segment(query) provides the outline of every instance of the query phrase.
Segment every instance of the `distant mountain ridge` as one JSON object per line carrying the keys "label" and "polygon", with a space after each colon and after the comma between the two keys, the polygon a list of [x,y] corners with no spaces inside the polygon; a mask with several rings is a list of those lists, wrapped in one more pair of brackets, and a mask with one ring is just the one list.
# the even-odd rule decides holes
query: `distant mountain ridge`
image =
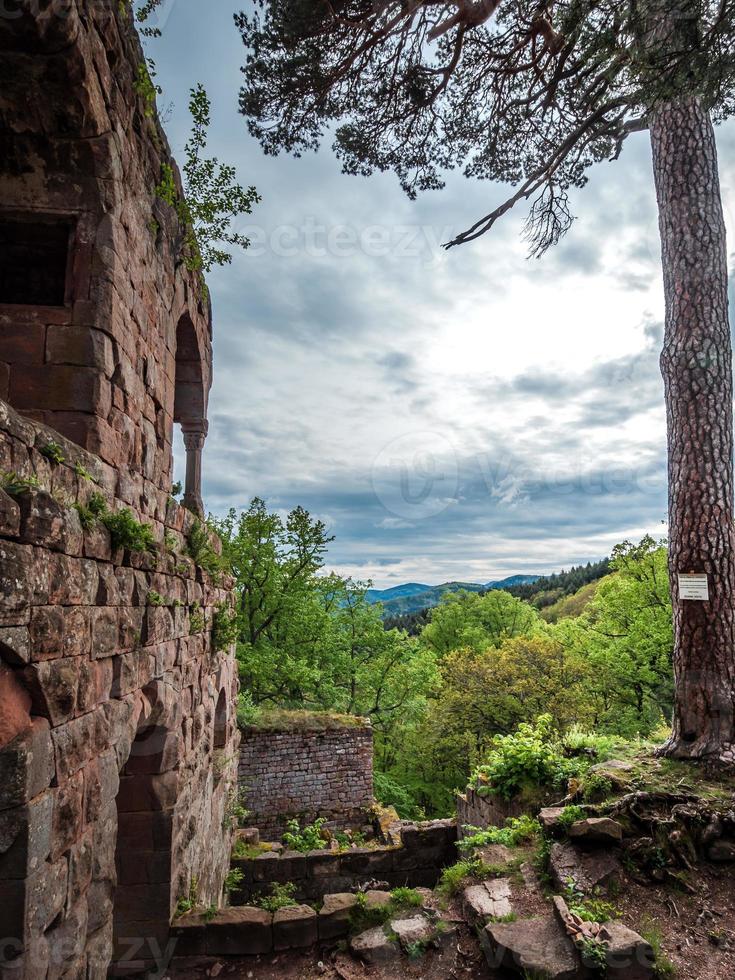
{"label": "distant mountain ridge", "polygon": [[443,595],[449,592],[468,591],[481,592],[493,589],[505,589],[534,583],[541,576],[535,575],[513,575],[501,580],[486,583],[450,582],[435,586],[429,586],[416,583],[408,583],[383,590],[370,589],[367,593],[368,600],[372,603],[381,602],[383,606],[383,613],[385,617],[415,612],[438,605]]}

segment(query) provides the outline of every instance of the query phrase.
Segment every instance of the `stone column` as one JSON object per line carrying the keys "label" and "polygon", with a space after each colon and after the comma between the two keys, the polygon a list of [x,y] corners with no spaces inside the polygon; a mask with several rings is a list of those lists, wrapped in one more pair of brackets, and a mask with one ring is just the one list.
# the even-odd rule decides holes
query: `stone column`
{"label": "stone column", "polygon": [[182,422],[182,429],[186,453],[186,469],[183,505],[200,517],[204,517],[204,509],[201,494],[201,456],[208,428],[208,420],[198,420],[193,422]]}

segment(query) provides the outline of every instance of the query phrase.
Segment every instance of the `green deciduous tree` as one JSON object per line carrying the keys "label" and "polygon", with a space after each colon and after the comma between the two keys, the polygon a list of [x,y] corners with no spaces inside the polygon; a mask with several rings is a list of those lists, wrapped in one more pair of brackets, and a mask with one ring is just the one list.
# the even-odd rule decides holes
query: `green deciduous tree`
{"label": "green deciduous tree", "polygon": [[[713,122],[732,113],[735,70],[735,0],[322,0],[255,0],[256,13],[236,17],[248,50],[240,101],[250,129],[269,153],[315,149],[325,132],[335,132],[334,147],[348,174],[392,169],[409,195],[441,186],[443,169],[462,166],[466,175],[514,184],[513,194],[449,243],[453,245],[476,239],[519,202],[531,201],[526,231],[536,256],[559,240],[572,223],[568,191],[585,184],[591,164],[618,156],[629,133],[649,129],[662,243],[666,323],[661,364],[666,394],[669,459],[669,559],[673,597],[676,686],[674,729],[667,751],[681,757],[735,758],[735,529],[733,507],[732,359],[728,313],[727,259]],[[709,602],[680,601],[678,572],[706,572],[710,582]]]}
{"label": "green deciduous tree", "polygon": [[430,621],[421,632],[421,642],[441,657],[454,650],[465,648],[480,652],[491,646],[497,647],[507,638],[530,633],[542,623],[535,610],[526,603],[502,590],[491,590],[484,594],[465,592],[445,594],[439,606],[430,611]]}

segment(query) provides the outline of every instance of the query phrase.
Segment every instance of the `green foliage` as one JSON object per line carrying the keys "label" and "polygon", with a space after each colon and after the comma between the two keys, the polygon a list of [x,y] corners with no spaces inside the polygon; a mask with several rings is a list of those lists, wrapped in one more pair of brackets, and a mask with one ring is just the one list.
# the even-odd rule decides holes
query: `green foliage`
{"label": "green foliage", "polygon": [[226,649],[236,641],[238,633],[236,617],[233,612],[222,603],[219,603],[215,608],[212,619],[212,646],[214,651],[218,652]]}
{"label": "green foliage", "polygon": [[613,785],[610,779],[603,775],[596,773],[589,773],[584,778],[582,782],[582,794],[584,801],[590,803],[603,801],[613,793]]}
{"label": "green foliage", "polygon": [[90,531],[97,525],[97,517],[89,508],[89,507],[79,502],[75,502],[73,505],[78,514],[81,526],[84,531]]}
{"label": "green foliage", "polygon": [[421,907],[423,904],[423,898],[420,892],[415,889],[407,887],[397,887],[391,891],[391,901],[396,909],[403,908]]}
{"label": "green foliage", "polygon": [[568,831],[571,826],[578,821],[585,819],[587,815],[585,810],[581,807],[577,805],[571,805],[563,808],[557,819],[557,823],[563,830]]}
{"label": "green foliage", "polygon": [[37,477],[33,476],[22,476],[14,471],[3,473],[0,479],[0,486],[11,496],[18,496],[26,492],[42,489]]}
{"label": "green foliage", "polygon": [[290,882],[281,883],[275,882],[270,885],[270,895],[261,897],[257,900],[257,904],[262,908],[269,912],[274,913],[283,908],[293,906],[297,904],[294,896],[296,892],[296,885]]}
{"label": "green foliage", "polygon": [[157,607],[166,605],[166,599],[154,590],[150,590],[147,594],[146,600],[148,605]]}
{"label": "green foliage", "polygon": [[563,895],[570,911],[584,921],[589,922],[603,923],[619,917],[619,911],[613,904],[597,896],[586,897],[584,893],[575,888],[574,883],[568,882]]}
{"label": "green foliage", "polygon": [[182,490],[182,485],[181,481],[177,481],[172,484],[171,491],[171,496],[177,497],[181,494]]}
{"label": "green foliage", "polygon": [[[100,522],[110,531],[112,549],[123,548],[134,552],[155,551],[156,545],[150,524],[138,522],[129,508],[124,508],[116,512],[106,511],[99,515]],[[92,503],[91,498],[88,507],[92,510]]]}
{"label": "green foliage", "polygon": [[216,581],[226,565],[221,558],[213,548],[211,538],[211,529],[205,524],[200,521],[195,521],[188,535],[186,550],[189,557],[200,567],[207,571]]}
{"label": "green foliage", "polygon": [[43,446],[39,450],[42,455],[52,463],[57,465],[63,463],[65,459],[62,446],[58,443],[53,441],[50,441]]}
{"label": "green foliage", "polygon": [[189,626],[191,634],[198,634],[204,631],[206,624],[205,616],[198,602],[194,602],[191,607],[189,621]]}
{"label": "green foliage", "polygon": [[216,904],[210,904],[204,911],[202,914],[205,922],[210,922],[216,917],[218,910]]}
{"label": "green foliage", "polygon": [[91,494],[87,503],[87,507],[94,516],[99,518],[107,512],[107,504],[104,496],[100,492],[96,491]]}
{"label": "green foliage", "polygon": [[245,805],[245,800],[246,792],[244,787],[233,786],[229,791],[223,817],[223,829],[234,830],[244,825],[250,815],[250,812]]}
{"label": "green foliage", "polygon": [[409,789],[389,774],[375,770],[373,774],[374,780],[374,794],[376,799],[385,806],[393,806],[401,819],[420,820],[425,818],[425,811],[416,802]]}
{"label": "green foliage", "polygon": [[600,940],[592,937],[585,937],[578,944],[582,960],[585,966],[595,974],[604,975],[607,969],[607,945]]}
{"label": "green foliage", "polygon": [[653,951],[654,961],[654,974],[655,980],[672,980],[676,975],[676,969],[663,950],[662,939],[662,933],[659,925],[654,920],[647,918],[641,924],[639,928],[640,936],[649,943]]}
{"label": "green foliage", "polygon": [[479,858],[465,858],[446,868],[442,871],[437,889],[445,898],[451,898],[456,894],[468,883],[473,880],[480,880],[487,876],[488,871]]}
{"label": "green foliage", "polygon": [[226,875],[224,883],[224,889],[227,894],[238,889],[242,882],[244,877],[244,874],[242,870],[237,868],[231,868]]}
{"label": "green foliage", "polygon": [[527,636],[540,626],[540,621],[535,611],[525,603],[502,590],[491,590],[484,594],[468,592],[448,593],[443,596],[439,606],[430,611],[430,621],[421,632],[421,643],[429,647],[441,658],[454,651],[462,649],[480,652],[492,647],[499,647],[505,640],[518,636]]}
{"label": "green foliage", "polygon": [[260,709],[254,704],[250,691],[240,691],[238,696],[237,713],[237,722],[239,727],[243,728],[256,722],[260,714]]}
{"label": "green foliage", "polygon": [[178,539],[174,535],[167,531],[164,534],[164,545],[167,550],[174,555],[178,547]]}
{"label": "green foliage", "polygon": [[304,853],[310,851],[325,848],[325,839],[322,830],[326,822],[326,818],[317,818],[314,822],[301,829],[298,820],[292,819],[287,822],[287,831],[283,834],[282,841],[286,848]]}
{"label": "green foliage", "polygon": [[179,897],[175,907],[174,915],[175,919],[195,909],[198,901],[198,877],[192,876],[189,887],[188,893],[184,896]]}
{"label": "green foliage", "polygon": [[563,789],[570,778],[579,775],[585,764],[580,760],[565,758],[550,715],[540,715],[535,724],[521,723],[514,734],[496,737],[492,742],[485,762],[476,769],[473,779],[476,783],[480,794],[493,794],[509,800],[526,788],[552,789],[557,790]]}
{"label": "green foliage", "polygon": [[531,842],[541,835],[541,827],[537,819],[525,814],[518,817],[507,817],[505,827],[489,827],[485,830],[468,826],[463,829],[470,833],[457,843],[460,851],[467,851],[493,844],[502,844],[509,847],[514,847]]}
{"label": "green foliage", "polygon": [[244,188],[236,180],[236,168],[204,156],[208,141],[211,104],[203,85],[199,84],[190,91],[189,108],[192,120],[192,131],[185,148],[185,160],[183,168],[184,195],[179,194],[172,168],[166,162],[162,165],[160,181],[156,189],[157,196],[174,209],[184,230],[183,257],[189,270],[207,272],[215,265],[230,264],[233,255],[222,246],[236,246],[245,249],[250,245],[249,239],[234,230],[231,224],[238,216],[251,213],[253,205],[261,200],[254,187]]}
{"label": "green foliage", "polygon": [[74,465],[75,474],[79,477],[86,480],[92,481],[93,477],[85,467],[78,461]]}
{"label": "green foliage", "polygon": [[155,73],[155,65],[150,59],[138,65],[134,85],[137,95],[141,97],[144,103],[144,114],[146,118],[152,118],[156,113],[156,96],[161,93],[161,89],[159,85],[154,84],[152,77]]}

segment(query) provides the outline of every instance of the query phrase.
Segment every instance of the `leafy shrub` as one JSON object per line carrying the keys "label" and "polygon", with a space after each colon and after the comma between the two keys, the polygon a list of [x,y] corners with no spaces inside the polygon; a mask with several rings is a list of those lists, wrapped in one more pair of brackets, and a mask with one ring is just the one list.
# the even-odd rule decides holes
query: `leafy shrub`
{"label": "leafy shrub", "polygon": [[150,590],[147,594],[147,604],[151,606],[155,606],[157,607],[166,605],[166,601],[164,597],[154,590]]}
{"label": "leafy shrub", "polygon": [[589,922],[603,923],[619,917],[619,911],[613,904],[596,896],[587,897],[570,882],[565,888],[564,897],[570,911],[584,921]]}
{"label": "leafy shrub", "polygon": [[206,624],[205,617],[198,602],[194,602],[191,607],[190,614],[190,630],[192,634],[195,634],[203,632]]}
{"label": "leafy shrub", "polygon": [[[146,523],[141,523],[136,520],[133,514],[127,507],[116,512],[112,512],[106,509],[99,516],[100,521],[110,533],[113,549],[123,548],[130,551],[142,552],[155,550],[156,544],[150,525]],[[92,508],[92,497],[87,507]]]}
{"label": "leafy shrub", "polygon": [[466,851],[491,844],[502,844],[509,847],[514,847],[535,839],[541,834],[541,826],[537,819],[525,814],[515,818],[507,818],[505,827],[489,827],[485,830],[469,826],[464,829],[473,833],[464,837],[457,845],[462,851]]}
{"label": "leafy shrub", "polygon": [[535,724],[521,723],[515,733],[503,736],[497,736],[492,740],[486,763],[478,767],[473,778],[481,795],[495,794],[509,800],[526,787],[561,790],[571,777],[580,775],[589,764],[581,759],[570,759],[565,757],[562,744],[553,730],[553,722],[550,715],[540,715]]}
{"label": "leafy shrub", "polygon": [[75,501],[74,505],[73,505],[78,514],[81,526],[84,531],[90,531],[97,525],[97,519],[93,512],[85,505]]}
{"label": "leafy shrub", "polygon": [[262,897],[258,899],[258,905],[265,910],[269,912],[274,913],[283,908],[293,906],[297,904],[294,895],[296,891],[296,885],[290,882],[280,883],[275,882],[270,885],[271,890],[270,895]]}
{"label": "leafy shrub", "polygon": [[261,708],[254,703],[252,695],[250,691],[241,691],[238,696],[237,713],[237,722],[239,727],[246,727],[256,722],[261,712]]}
{"label": "leafy shrub", "polygon": [[397,780],[390,774],[376,770],[374,774],[374,794],[376,799],[385,806],[393,806],[401,819],[416,820],[425,819],[425,813],[422,807],[418,806],[409,789]]}
{"label": "leafy shrub", "polygon": [[487,876],[487,869],[479,858],[464,858],[452,866],[445,868],[442,872],[438,886],[438,892],[448,899],[461,890],[467,882],[474,879],[479,880]]}
{"label": "leafy shrub", "polygon": [[391,891],[391,902],[396,909],[402,908],[419,907],[423,905],[423,898],[420,892],[415,889],[407,887],[397,887]]}
{"label": "leafy shrub", "polygon": [[603,775],[596,773],[590,773],[584,779],[582,785],[582,795],[585,802],[599,802],[605,799],[612,794],[614,788],[610,779]]}
{"label": "leafy shrub", "polygon": [[215,652],[217,652],[225,649],[237,640],[237,616],[225,605],[220,602],[215,609],[212,620],[212,646]]}
{"label": "leafy shrub", "polygon": [[578,821],[585,819],[587,815],[585,810],[581,807],[577,805],[571,805],[563,808],[557,819],[558,824],[564,831],[568,831],[571,826]]}
{"label": "leafy shrub", "polygon": [[75,474],[79,477],[86,480],[92,481],[93,478],[90,472],[78,461],[74,465]]}
{"label": "leafy shrub", "polygon": [[195,563],[209,573],[214,579],[218,579],[219,575],[223,569],[223,562],[212,546],[208,527],[200,521],[196,521],[191,528],[187,541],[187,554],[193,559]]}
{"label": "leafy shrub", "polygon": [[325,840],[322,834],[322,829],[327,819],[319,817],[315,820],[313,824],[307,825],[301,830],[298,820],[294,819],[287,822],[287,829],[282,838],[282,842],[288,849],[303,852],[324,848]]}
{"label": "leafy shrub", "polygon": [[563,746],[568,755],[579,755],[586,754],[598,761],[605,761],[613,756],[621,740],[612,736],[585,731],[577,725],[568,728],[563,737]]}
{"label": "leafy shrub", "polygon": [[663,950],[661,929],[655,921],[649,918],[643,921],[639,929],[640,934],[652,947],[654,958],[654,974],[655,980],[670,980],[677,974],[674,965],[668,958]]}
{"label": "leafy shrub", "polygon": [[585,966],[596,975],[604,975],[607,970],[607,945],[600,940],[592,937],[585,937],[578,944],[582,960]]}
{"label": "leafy shrub", "polygon": [[244,877],[243,871],[237,868],[234,868],[229,870],[225,878],[224,885],[225,892],[228,894],[238,889]]}

